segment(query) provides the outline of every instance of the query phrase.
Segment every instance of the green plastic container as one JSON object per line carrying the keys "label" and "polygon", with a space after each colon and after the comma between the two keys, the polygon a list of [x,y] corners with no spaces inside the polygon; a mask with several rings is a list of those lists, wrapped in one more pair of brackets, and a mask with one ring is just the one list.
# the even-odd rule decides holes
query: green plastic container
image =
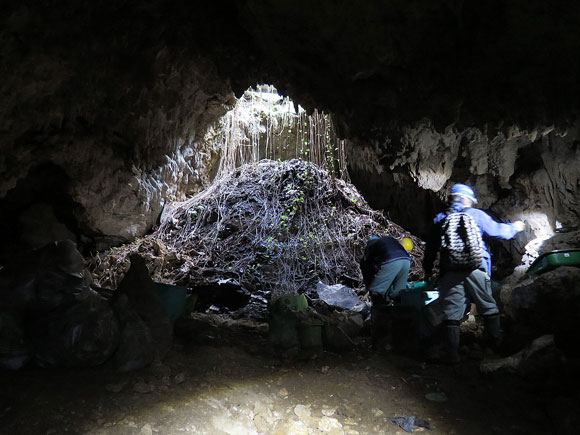
{"label": "green plastic container", "polygon": [[577,249],[556,250],[547,252],[540,255],[531,265],[527,270],[527,274],[534,276],[554,269],[560,266],[573,266],[580,267],[580,249],[576,248]]}
{"label": "green plastic container", "polygon": [[156,289],[162,304],[171,322],[174,323],[177,319],[183,315],[187,300],[187,288],[163,283],[155,283]]}
{"label": "green plastic container", "polygon": [[420,308],[431,303],[439,297],[439,292],[430,284],[425,281],[420,281],[415,283],[407,283],[407,288],[401,292],[401,305],[406,306],[410,306]]}
{"label": "green plastic container", "polygon": [[[283,348],[289,348],[301,345],[301,339],[299,331],[299,321],[296,313],[302,312],[307,308],[308,304],[306,297],[302,294],[292,293],[287,293],[274,298],[270,301],[268,322],[269,326],[269,339],[273,345]],[[306,331],[304,335],[315,334]]]}
{"label": "green plastic container", "polygon": [[319,348],[323,347],[323,341],[322,337],[323,323],[317,324],[303,324],[298,327],[298,333],[300,344],[302,348]]}
{"label": "green plastic container", "polygon": [[303,311],[308,305],[307,299],[304,294],[290,293],[286,293],[288,294],[283,294],[272,299],[270,306],[270,309],[272,312],[281,313],[288,311]]}

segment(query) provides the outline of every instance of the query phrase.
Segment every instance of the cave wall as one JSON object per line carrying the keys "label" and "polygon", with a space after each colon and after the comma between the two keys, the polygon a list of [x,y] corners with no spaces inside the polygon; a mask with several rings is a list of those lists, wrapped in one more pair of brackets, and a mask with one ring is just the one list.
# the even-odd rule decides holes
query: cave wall
{"label": "cave wall", "polygon": [[[226,112],[235,101],[228,80],[219,75],[215,63],[195,47],[185,52],[170,30],[177,11],[167,11],[148,4],[90,5],[86,3],[44,2],[14,7],[2,24],[0,52],[3,59],[1,112],[0,198],[4,197],[39,166],[50,164],[66,173],[69,182],[63,188],[75,207],[76,219],[99,247],[130,240],[143,234],[155,224],[165,201],[184,199],[184,195],[207,186],[206,170],[215,162],[215,151],[200,143],[208,125]],[[156,21],[163,13],[168,21]]]}
{"label": "cave wall", "polygon": [[[376,208],[385,208],[396,221],[403,222],[417,233],[424,235],[428,232],[430,218],[444,207],[446,196],[454,182],[468,183],[475,188],[479,207],[489,211],[499,219],[507,221],[521,219],[529,224],[522,242],[544,235],[547,226],[552,228],[577,226],[580,216],[578,193],[580,186],[580,133],[577,126],[558,131],[553,126],[528,130],[511,127],[502,131],[474,128],[460,130],[451,126],[439,133],[431,122],[425,120],[391,132],[382,143],[372,142],[352,144],[348,151],[349,171],[355,183]],[[368,178],[368,173],[377,174]]]}
{"label": "cave wall", "polygon": [[482,206],[509,220],[530,212],[551,224],[575,225],[578,220],[578,102],[580,98],[580,59],[574,55],[580,47],[580,5],[572,2],[547,3],[537,0],[474,2],[444,0],[353,2],[342,0],[323,2],[296,1],[217,0],[213,2],[174,1],[168,4],[159,0],[102,2],[62,1],[7,1],[0,22],[0,152],[0,206],[10,206],[2,200],[40,166],[51,164],[66,174],[67,185],[60,185],[84,234],[100,247],[141,235],[154,225],[165,201],[179,199],[202,188],[209,180],[219,153],[204,136],[208,127],[233,104],[232,91],[237,95],[256,83],[271,83],[309,111],[316,107],[334,114],[341,136],[351,140],[350,167],[352,178],[376,208],[382,208],[398,222],[419,233],[427,231],[422,217],[435,213],[452,182],[469,182],[475,186]]}

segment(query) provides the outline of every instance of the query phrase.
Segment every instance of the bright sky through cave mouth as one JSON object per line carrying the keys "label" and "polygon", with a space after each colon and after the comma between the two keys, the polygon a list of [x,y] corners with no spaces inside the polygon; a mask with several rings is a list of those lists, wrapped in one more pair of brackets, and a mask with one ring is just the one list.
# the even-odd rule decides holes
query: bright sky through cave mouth
{"label": "bright sky through cave mouth", "polygon": [[309,115],[304,109],[289,98],[279,94],[273,85],[258,85],[247,90],[237,102],[234,108],[225,114],[217,127],[208,131],[208,136],[218,143],[222,151],[218,172],[219,177],[246,163],[252,163],[265,159],[283,161],[297,158],[314,163],[331,174],[346,181],[348,177],[345,147],[345,141],[338,137],[331,115],[315,109]]}

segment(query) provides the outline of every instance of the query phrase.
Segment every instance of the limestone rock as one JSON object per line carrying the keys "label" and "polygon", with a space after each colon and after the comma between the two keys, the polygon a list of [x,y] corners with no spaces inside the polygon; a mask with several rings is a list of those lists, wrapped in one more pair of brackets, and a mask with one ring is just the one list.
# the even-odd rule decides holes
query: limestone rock
{"label": "limestone rock", "polygon": [[580,268],[572,267],[560,267],[552,271],[547,272],[534,278],[527,278],[514,288],[505,306],[506,313],[513,322],[517,324],[528,341],[544,334],[554,334],[556,344],[561,350],[570,355],[576,355],[580,353],[577,345],[580,332],[580,321],[577,314],[580,309]]}
{"label": "limestone rock", "polygon": [[338,327],[347,335],[351,338],[353,338],[361,334],[364,324],[364,320],[362,314],[360,313],[349,311],[335,311],[330,314],[329,321]]}
{"label": "limestone rock", "polygon": [[319,420],[318,427],[318,429],[323,432],[330,432],[334,430],[338,430],[342,429],[342,425],[337,419],[325,416]]}
{"label": "limestone rock", "polygon": [[294,409],[294,414],[300,418],[301,420],[305,420],[307,418],[311,416],[311,414],[310,410],[307,406],[300,404],[298,404]]}

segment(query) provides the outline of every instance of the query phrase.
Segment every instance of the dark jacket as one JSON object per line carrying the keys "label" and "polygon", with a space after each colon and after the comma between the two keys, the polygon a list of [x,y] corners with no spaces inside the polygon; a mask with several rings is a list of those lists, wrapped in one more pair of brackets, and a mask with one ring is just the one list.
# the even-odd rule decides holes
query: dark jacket
{"label": "dark jacket", "polygon": [[[512,239],[518,232],[514,224],[499,223],[495,221],[486,213],[480,209],[468,207],[466,208],[459,203],[452,203],[447,211],[440,213],[435,217],[426,246],[423,262],[423,267],[426,273],[430,276],[437,253],[441,246],[441,238],[443,234],[442,224],[446,216],[453,212],[464,212],[472,216],[479,228],[482,235],[502,239]],[[491,256],[488,246],[484,242],[483,251],[483,258],[481,268],[486,271],[489,276],[491,273]]]}
{"label": "dark jacket", "polygon": [[410,256],[401,244],[395,239],[389,236],[385,236],[377,239],[371,240],[367,243],[360,265],[364,284],[368,287],[380,269],[382,265],[394,261],[404,259],[410,261]]}

